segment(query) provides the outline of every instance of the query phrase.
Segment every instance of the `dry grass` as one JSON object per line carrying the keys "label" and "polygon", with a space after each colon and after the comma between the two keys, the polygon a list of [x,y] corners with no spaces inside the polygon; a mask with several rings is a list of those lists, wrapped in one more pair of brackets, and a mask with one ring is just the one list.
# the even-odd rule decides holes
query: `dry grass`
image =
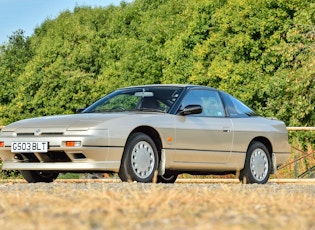
{"label": "dry grass", "polygon": [[262,186],[256,185],[228,184],[177,184],[171,185],[151,184],[115,183],[90,182],[78,184],[63,183],[41,184],[26,184],[22,183],[0,184],[0,223],[1,229],[88,229],[220,229],[315,229],[315,184],[279,184],[271,183]]}

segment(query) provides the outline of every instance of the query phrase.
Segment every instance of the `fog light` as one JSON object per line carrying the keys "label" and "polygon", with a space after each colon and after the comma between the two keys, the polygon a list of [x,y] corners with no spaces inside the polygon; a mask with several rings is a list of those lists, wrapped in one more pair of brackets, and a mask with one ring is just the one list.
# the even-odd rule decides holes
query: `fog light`
{"label": "fog light", "polygon": [[80,147],[81,145],[81,141],[67,141],[65,142],[66,146],[67,147]]}
{"label": "fog light", "polygon": [[5,146],[4,142],[0,142],[0,147],[5,147]]}
{"label": "fog light", "polygon": [[15,154],[14,157],[15,160],[24,160],[21,154]]}

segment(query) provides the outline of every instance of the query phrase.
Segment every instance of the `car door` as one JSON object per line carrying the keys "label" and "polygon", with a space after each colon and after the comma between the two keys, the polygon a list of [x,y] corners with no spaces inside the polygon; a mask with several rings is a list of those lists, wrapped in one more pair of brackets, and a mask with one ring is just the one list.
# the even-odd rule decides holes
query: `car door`
{"label": "car door", "polygon": [[191,89],[183,99],[181,105],[181,109],[185,108],[188,105],[201,105],[203,111],[199,114],[189,115],[184,116],[178,115],[176,121],[176,148],[174,160],[183,166],[186,165],[193,168],[199,168],[206,167],[210,164],[222,164],[228,161],[231,153],[233,140],[233,125],[231,119],[225,116],[224,108],[218,92],[214,90],[196,89]]}

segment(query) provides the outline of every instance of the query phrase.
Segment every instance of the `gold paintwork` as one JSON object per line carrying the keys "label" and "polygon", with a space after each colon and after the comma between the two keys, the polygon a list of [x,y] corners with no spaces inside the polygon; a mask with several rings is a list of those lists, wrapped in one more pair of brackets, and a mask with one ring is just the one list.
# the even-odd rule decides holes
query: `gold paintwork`
{"label": "gold paintwork", "polygon": [[[277,166],[283,164],[290,155],[287,130],[283,122],[277,120],[260,117],[236,118],[224,117],[206,117],[201,114],[197,116],[150,112],[130,112],[124,111],[108,113],[86,113],[70,115],[53,116],[29,119],[13,123],[3,128],[0,135],[0,141],[4,141],[6,147],[0,147],[0,156],[3,161],[2,169],[7,170],[11,169],[22,170],[45,170],[82,172],[105,171],[118,172],[126,141],[132,132],[139,127],[144,127],[140,130],[155,130],[162,145],[160,151],[161,162],[159,167],[160,171],[171,170],[182,172],[207,171],[207,172],[236,171],[241,170],[244,166],[245,159],[248,146],[254,139],[265,140],[271,144],[272,152],[275,156]],[[68,161],[53,161],[43,153],[35,153],[40,162],[30,162],[17,158],[16,154],[11,153],[11,145],[12,141],[49,141],[49,152],[56,154],[63,152]],[[64,141],[81,141],[82,147],[64,147]]]}

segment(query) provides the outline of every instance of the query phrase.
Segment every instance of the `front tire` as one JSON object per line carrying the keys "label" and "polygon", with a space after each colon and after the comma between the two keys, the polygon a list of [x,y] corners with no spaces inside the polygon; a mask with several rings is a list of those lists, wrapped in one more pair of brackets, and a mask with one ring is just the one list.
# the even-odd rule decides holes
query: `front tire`
{"label": "front tire", "polygon": [[267,183],[268,180],[271,172],[271,164],[270,153],[266,146],[260,142],[255,141],[250,144],[250,145],[247,152],[246,157],[244,168],[244,169],[241,170],[239,179],[244,183],[250,184],[255,183],[259,184],[263,184]]}
{"label": "front tire", "polygon": [[148,135],[141,133],[133,133],[130,137],[126,144],[119,172],[119,176],[122,181],[135,181],[145,183],[152,182],[153,180],[154,174],[158,167],[158,152],[154,142]]}
{"label": "front tire", "polygon": [[37,171],[25,170],[21,170],[21,174],[25,180],[29,183],[36,183],[41,182],[48,183],[52,182],[57,178],[59,174],[58,172],[44,171]]}

